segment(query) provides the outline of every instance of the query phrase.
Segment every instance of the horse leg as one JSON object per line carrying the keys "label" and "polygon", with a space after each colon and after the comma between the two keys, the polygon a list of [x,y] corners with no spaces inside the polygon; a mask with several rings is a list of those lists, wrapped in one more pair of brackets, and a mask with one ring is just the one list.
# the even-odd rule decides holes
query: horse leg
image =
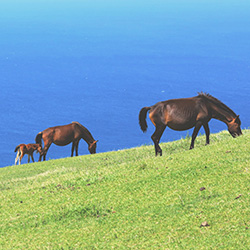
{"label": "horse leg", "polygon": [[75,142],[73,140],[72,144],[71,155],[72,158],[73,156],[73,155],[75,147]]}
{"label": "horse leg", "polygon": [[192,136],[192,141],[191,142],[190,149],[193,149],[194,147],[194,142],[200,129],[202,125],[202,123],[201,122],[197,122],[194,129]]}
{"label": "horse leg", "polygon": [[166,127],[166,125],[162,125],[158,126],[156,124],[156,128],[155,131],[151,137],[152,141],[153,140],[155,148],[155,155],[157,156],[159,152],[160,156],[162,156],[162,150],[159,145],[160,139]]}
{"label": "horse leg", "polygon": [[31,153],[31,158],[34,163],[35,161],[34,160],[33,153]]}
{"label": "horse leg", "polygon": [[52,143],[48,143],[47,145],[44,141],[44,145],[43,154],[42,155],[40,154],[39,160],[40,162],[43,155],[43,161],[46,161],[46,155],[48,150]]}
{"label": "horse leg", "polygon": [[38,162],[40,162],[42,158],[42,154],[40,153],[39,159]]}
{"label": "horse leg", "polygon": [[22,152],[20,150],[19,155],[19,165],[21,165],[21,158]]}
{"label": "horse leg", "polygon": [[78,156],[78,152],[79,140],[76,142],[75,149],[76,156]]}
{"label": "horse leg", "polygon": [[206,144],[207,146],[210,142],[209,137],[210,133],[210,129],[209,128],[208,123],[207,123],[203,124],[203,125],[206,135]]}
{"label": "horse leg", "polygon": [[50,146],[49,146],[45,148],[44,147],[43,160],[44,161],[46,161],[46,155],[48,150]]}
{"label": "horse leg", "polygon": [[21,155],[19,159],[19,165],[21,165],[21,161],[24,155],[23,151],[22,153],[21,151]]}
{"label": "horse leg", "polygon": [[30,163],[30,154],[28,154],[28,163]]}
{"label": "horse leg", "polygon": [[38,162],[40,162],[41,161],[43,156],[44,156],[45,150],[44,152],[44,148],[43,147],[42,152],[39,152],[39,158]]}

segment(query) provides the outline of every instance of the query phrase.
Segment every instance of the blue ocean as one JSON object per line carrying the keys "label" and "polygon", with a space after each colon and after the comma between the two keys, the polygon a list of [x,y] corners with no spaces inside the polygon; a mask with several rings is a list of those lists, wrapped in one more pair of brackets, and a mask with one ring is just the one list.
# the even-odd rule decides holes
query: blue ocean
{"label": "blue ocean", "polygon": [[[21,143],[33,143],[38,132],[52,126],[62,125],[77,121],[86,126],[98,142],[97,149],[98,153],[129,148],[151,143],[151,136],[155,128],[147,117],[149,128],[145,134],[139,129],[138,116],[141,107],[153,105],[157,102],[173,98],[192,97],[201,91],[209,93],[230,107],[241,119],[243,128],[248,128],[250,124],[249,110],[250,102],[250,0],[146,0],[39,0],[33,1],[2,0],[0,6],[0,137],[0,167],[10,166],[14,164],[15,157],[14,148]],[[47,159],[56,159],[70,156],[71,146],[59,147],[52,144],[47,155]],[[177,132],[167,128],[164,133],[161,141],[165,142],[179,139],[192,131]],[[210,123],[210,129],[212,133],[227,129],[226,124],[213,119]],[[88,154],[87,145],[82,139],[79,146],[79,155]],[[27,163],[26,155],[21,163]],[[36,162],[39,155],[35,155]]]}

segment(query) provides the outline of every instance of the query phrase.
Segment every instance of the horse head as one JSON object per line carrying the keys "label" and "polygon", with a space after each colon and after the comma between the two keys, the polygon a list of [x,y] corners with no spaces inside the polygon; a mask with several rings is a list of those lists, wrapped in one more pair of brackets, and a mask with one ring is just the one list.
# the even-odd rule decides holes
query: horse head
{"label": "horse head", "polygon": [[240,118],[239,120],[239,115],[237,115],[236,118],[235,118],[230,122],[228,124],[228,130],[229,132],[234,138],[243,134],[242,133],[240,126],[241,124]]}
{"label": "horse head", "polygon": [[99,141],[97,140],[93,141],[89,146],[88,149],[90,153],[91,154],[95,154],[96,152],[96,145],[97,147],[96,143]]}

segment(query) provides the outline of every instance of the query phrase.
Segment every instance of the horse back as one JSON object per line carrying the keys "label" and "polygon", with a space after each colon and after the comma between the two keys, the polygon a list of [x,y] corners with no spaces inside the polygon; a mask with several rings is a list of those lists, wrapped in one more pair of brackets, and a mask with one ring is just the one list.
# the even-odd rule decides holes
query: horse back
{"label": "horse back", "polygon": [[27,152],[34,152],[36,149],[37,151],[37,149],[39,146],[39,144],[31,143],[32,144],[27,144],[26,147]]}
{"label": "horse back", "polygon": [[17,146],[16,147],[14,151],[15,152],[19,151],[17,150],[23,151],[24,148],[26,148],[26,144],[20,144]]}
{"label": "horse back", "polygon": [[56,145],[63,146],[68,144],[74,140],[76,131],[75,128],[74,124],[69,124],[65,125],[52,127],[45,129],[42,133],[42,137],[45,143],[55,143]]}
{"label": "horse back", "polygon": [[154,125],[161,125],[168,126],[175,130],[185,130],[193,127],[199,119],[207,119],[208,115],[208,108],[205,102],[201,98],[194,97],[190,98],[171,99],[166,101],[160,102],[156,104],[151,108],[149,116],[151,120]]}

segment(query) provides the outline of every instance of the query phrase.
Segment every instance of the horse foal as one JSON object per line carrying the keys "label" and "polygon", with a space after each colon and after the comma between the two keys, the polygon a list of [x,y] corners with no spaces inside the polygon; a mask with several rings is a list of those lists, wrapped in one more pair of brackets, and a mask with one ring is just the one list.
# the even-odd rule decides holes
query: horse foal
{"label": "horse foal", "polygon": [[32,144],[20,144],[16,147],[14,152],[18,152],[17,153],[15,161],[15,165],[17,165],[17,161],[19,160],[19,166],[21,163],[21,161],[24,155],[27,154],[28,154],[28,164],[30,161],[30,156],[32,160],[34,163],[33,152],[36,151],[37,153],[39,152],[41,156],[43,153],[43,152],[42,148],[40,144],[36,144],[30,143]]}

